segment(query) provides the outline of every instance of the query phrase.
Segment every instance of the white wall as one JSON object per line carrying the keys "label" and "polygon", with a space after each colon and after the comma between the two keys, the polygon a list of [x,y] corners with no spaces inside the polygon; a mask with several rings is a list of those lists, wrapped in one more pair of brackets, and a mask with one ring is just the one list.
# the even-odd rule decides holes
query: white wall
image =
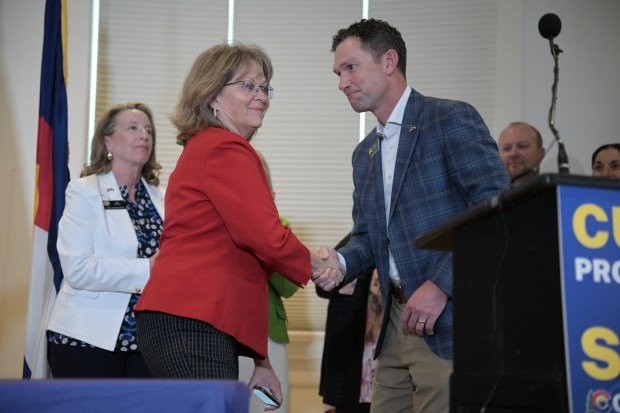
{"label": "white wall", "polygon": [[[603,143],[620,142],[620,133],[617,126],[620,113],[620,82],[617,77],[620,64],[620,49],[617,44],[620,34],[620,27],[617,23],[620,13],[620,1],[614,0],[583,1],[579,0],[546,0],[541,1],[525,1],[523,39],[523,119],[537,126],[543,135],[545,146],[551,143],[553,136],[547,125],[547,118],[551,100],[551,87],[553,79],[553,59],[550,54],[548,41],[540,36],[538,29],[538,21],[545,13],[555,13],[562,20],[562,29],[555,41],[564,52],[559,55],[559,79],[555,126],[564,142],[569,157],[570,173],[591,175],[591,153]],[[541,166],[544,171],[557,172],[557,146],[554,147]]]}
{"label": "white wall", "polygon": [[[32,222],[34,203],[34,179],[39,99],[39,91],[45,0],[0,0],[0,187],[4,189],[0,201],[0,378],[9,378],[21,377],[24,345],[27,297],[29,284],[32,241]],[[87,121],[88,66],[90,22],[90,1],[69,0],[69,77],[68,84],[70,160],[71,175],[76,177],[84,161]]]}
{"label": "white wall", "polygon": [[[556,41],[564,51],[560,56],[560,78],[556,125],[566,144],[573,173],[590,173],[589,159],[593,149],[603,143],[620,140],[613,121],[620,113],[620,83],[615,77],[620,61],[620,49],[611,42],[620,38],[620,27],[614,22],[620,14],[620,2],[616,0],[598,0],[591,2],[576,0],[499,0],[498,46],[500,50],[497,79],[499,93],[503,98],[496,109],[494,137],[501,131],[501,124],[520,119],[533,123],[543,132],[546,144],[551,143],[551,134],[545,125],[549,106],[553,62],[548,50],[548,43],[538,34],[537,21],[544,13],[554,12],[562,18],[563,28]],[[44,0],[0,0],[0,184],[4,191],[0,199],[0,378],[21,376],[26,305],[30,270],[35,160],[43,22]],[[90,2],[82,0],[69,0],[69,110],[70,170],[76,177],[84,160],[87,122],[87,85],[90,15]],[[557,171],[554,150],[542,166],[546,171]]]}

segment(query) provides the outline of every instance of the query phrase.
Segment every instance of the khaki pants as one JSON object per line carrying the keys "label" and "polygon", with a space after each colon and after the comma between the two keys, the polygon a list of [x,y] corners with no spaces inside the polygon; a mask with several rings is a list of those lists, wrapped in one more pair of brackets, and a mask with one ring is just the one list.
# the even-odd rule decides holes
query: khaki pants
{"label": "khaki pants", "polygon": [[452,360],[443,359],[436,355],[428,346],[423,338],[412,334],[406,334],[402,331],[400,319],[406,304],[397,303],[393,298],[390,313],[389,322],[377,364],[373,386],[371,413],[449,413],[449,380],[452,369]]}

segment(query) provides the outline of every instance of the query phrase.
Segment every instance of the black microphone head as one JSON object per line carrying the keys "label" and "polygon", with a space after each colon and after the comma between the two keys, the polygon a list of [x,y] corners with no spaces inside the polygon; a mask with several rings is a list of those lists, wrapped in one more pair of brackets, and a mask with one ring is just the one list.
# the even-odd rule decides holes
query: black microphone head
{"label": "black microphone head", "polygon": [[538,26],[539,31],[542,37],[549,39],[555,38],[559,34],[561,30],[561,21],[557,14],[549,13],[542,16],[539,21]]}

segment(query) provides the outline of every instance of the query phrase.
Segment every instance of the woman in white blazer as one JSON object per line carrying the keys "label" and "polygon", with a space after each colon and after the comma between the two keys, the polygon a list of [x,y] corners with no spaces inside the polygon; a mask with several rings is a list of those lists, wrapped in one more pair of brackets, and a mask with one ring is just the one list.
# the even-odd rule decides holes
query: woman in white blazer
{"label": "woman in white blazer", "polygon": [[53,377],[150,377],[149,373],[140,353],[135,337],[135,322],[133,308],[149,277],[151,267],[159,247],[159,239],[163,226],[163,192],[158,186],[159,165],[155,156],[155,129],[151,110],[141,102],[115,106],[107,111],[98,123],[92,142],[90,163],[82,172],[80,178],[70,182],[66,191],[66,206],[60,221],[57,246],[64,277],[48,325],[48,359]]}

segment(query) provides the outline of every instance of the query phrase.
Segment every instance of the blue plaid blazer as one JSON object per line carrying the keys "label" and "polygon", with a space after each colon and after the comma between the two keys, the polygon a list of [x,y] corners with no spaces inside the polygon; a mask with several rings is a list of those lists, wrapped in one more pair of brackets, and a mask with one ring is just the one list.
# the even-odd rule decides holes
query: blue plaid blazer
{"label": "blue plaid blazer", "polygon": [[349,243],[339,251],[347,261],[345,283],[377,267],[385,312],[376,352],[379,356],[389,316],[391,301],[388,256],[388,245],[392,252],[406,293],[409,297],[425,281],[430,279],[448,295],[448,301],[434,328],[435,335],[424,337],[430,348],[440,357],[449,359],[453,357],[452,327],[453,321],[452,289],[453,281],[452,253],[448,252],[415,249],[414,238],[447,221],[478,203],[498,194],[509,186],[509,178],[504,165],[499,157],[497,146],[478,112],[470,105],[464,102],[426,97],[412,89],[404,114],[395,168],[389,215],[389,227],[386,223],[383,187],[379,137],[373,129],[356,148],[352,157],[354,186],[353,201],[353,215],[354,225]]}

